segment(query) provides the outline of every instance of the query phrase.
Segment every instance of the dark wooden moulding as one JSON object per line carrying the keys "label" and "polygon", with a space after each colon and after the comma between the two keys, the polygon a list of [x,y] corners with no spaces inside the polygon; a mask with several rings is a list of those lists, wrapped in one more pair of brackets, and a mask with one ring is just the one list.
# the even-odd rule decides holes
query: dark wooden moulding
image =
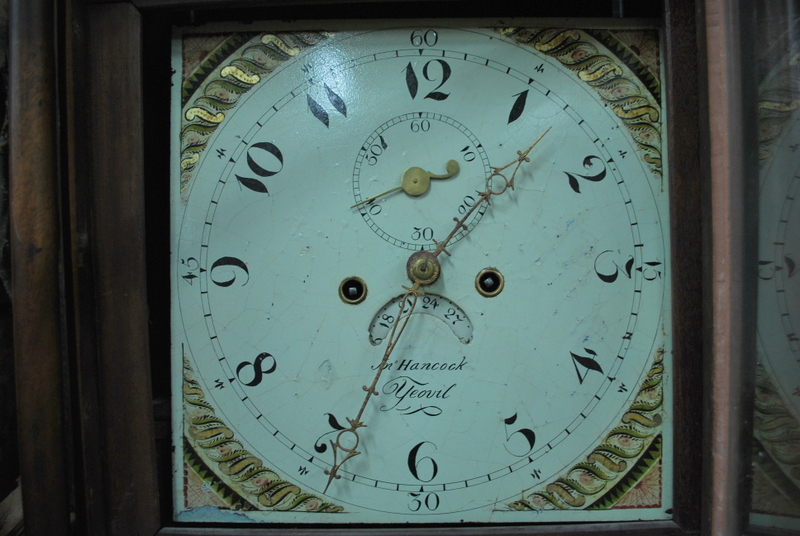
{"label": "dark wooden moulding", "polygon": [[[54,536],[65,534],[110,535],[410,534],[410,528],[226,527],[175,526],[171,518],[169,419],[154,418],[153,369],[163,376],[168,369],[169,345],[150,344],[156,310],[168,309],[167,295],[155,302],[153,272],[148,293],[147,228],[157,217],[146,201],[146,191],[169,179],[168,159],[161,164],[152,139],[163,139],[167,115],[155,118],[147,87],[159,55],[169,57],[169,25],[158,21],[210,7],[280,6],[291,2],[243,2],[167,0],[97,1],[12,0],[12,133],[12,217],[14,221],[14,306],[19,394],[21,467],[27,534]],[[703,438],[703,379],[710,371],[704,306],[713,296],[701,277],[711,252],[703,243],[704,196],[701,163],[707,126],[701,108],[705,65],[699,63],[696,2],[692,0],[665,0],[661,19],[665,30],[665,84],[672,204],[675,426],[675,520],[662,522],[486,527],[420,527],[413,534],[521,535],[538,534],[674,535],[697,533],[701,525],[701,490],[712,488],[701,482],[710,443]],[[514,15],[537,16],[535,3]],[[336,2],[314,0],[302,3],[329,7]],[[415,2],[422,17],[428,2]],[[717,486],[726,481],[715,475],[710,479]],[[143,27],[159,33],[143,35]]]}

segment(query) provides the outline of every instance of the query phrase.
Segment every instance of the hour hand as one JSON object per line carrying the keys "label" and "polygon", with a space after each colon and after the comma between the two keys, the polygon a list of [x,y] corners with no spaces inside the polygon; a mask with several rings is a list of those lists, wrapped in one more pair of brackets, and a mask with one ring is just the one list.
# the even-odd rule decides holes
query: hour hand
{"label": "hour hand", "polygon": [[449,160],[446,164],[446,173],[438,175],[425,170],[419,167],[409,167],[403,174],[401,180],[401,185],[388,190],[379,194],[372,196],[353,205],[349,208],[354,208],[402,189],[406,193],[412,196],[419,196],[427,192],[430,187],[431,180],[440,180],[449,178],[455,175],[460,169],[459,163],[455,160]]}

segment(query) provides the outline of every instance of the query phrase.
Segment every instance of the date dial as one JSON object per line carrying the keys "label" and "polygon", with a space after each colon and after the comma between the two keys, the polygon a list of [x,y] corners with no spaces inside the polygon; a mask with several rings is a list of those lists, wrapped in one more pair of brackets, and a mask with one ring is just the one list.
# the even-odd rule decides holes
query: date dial
{"label": "date dial", "polygon": [[[355,204],[350,208],[358,211],[369,227],[379,236],[393,245],[410,250],[433,250],[436,246],[434,239],[441,240],[452,230],[452,213],[465,214],[478,200],[476,191],[484,188],[486,179],[491,172],[487,155],[479,140],[467,127],[454,119],[441,114],[426,112],[415,112],[394,117],[377,128],[365,141],[357,155],[352,181]],[[482,205],[465,223],[465,227],[451,240],[451,244],[458,241],[471,231],[484,214],[486,207]]]}

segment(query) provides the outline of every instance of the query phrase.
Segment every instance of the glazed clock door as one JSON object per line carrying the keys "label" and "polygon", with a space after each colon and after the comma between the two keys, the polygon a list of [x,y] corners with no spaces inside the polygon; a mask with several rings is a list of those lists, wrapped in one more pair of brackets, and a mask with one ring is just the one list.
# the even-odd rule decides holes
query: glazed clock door
{"label": "glazed clock door", "polygon": [[651,29],[631,31],[449,26],[438,23],[371,22],[353,29],[342,23],[234,32],[215,28],[176,32],[174,43],[171,210],[172,352],[174,435],[174,514],[176,521],[242,523],[523,523],[670,519],[672,506],[671,341],[669,199],[659,84],[659,33]]}

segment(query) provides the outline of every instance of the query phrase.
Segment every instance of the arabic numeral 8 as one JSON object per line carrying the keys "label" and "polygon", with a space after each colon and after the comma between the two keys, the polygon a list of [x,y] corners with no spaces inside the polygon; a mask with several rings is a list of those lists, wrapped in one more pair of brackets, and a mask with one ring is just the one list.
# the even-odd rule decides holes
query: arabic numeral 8
{"label": "arabic numeral 8", "polygon": [[410,36],[410,41],[413,47],[420,47],[424,44],[427,46],[431,47],[436,45],[438,41],[438,33],[434,30],[414,30]]}
{"label": "arabic numeral 8", "polygon": [[476,201],[474,197],[470,195],[465,197],[464,198],[461,205],[458,208],[458,213],[463,215],[472,207],[474,206]]}

